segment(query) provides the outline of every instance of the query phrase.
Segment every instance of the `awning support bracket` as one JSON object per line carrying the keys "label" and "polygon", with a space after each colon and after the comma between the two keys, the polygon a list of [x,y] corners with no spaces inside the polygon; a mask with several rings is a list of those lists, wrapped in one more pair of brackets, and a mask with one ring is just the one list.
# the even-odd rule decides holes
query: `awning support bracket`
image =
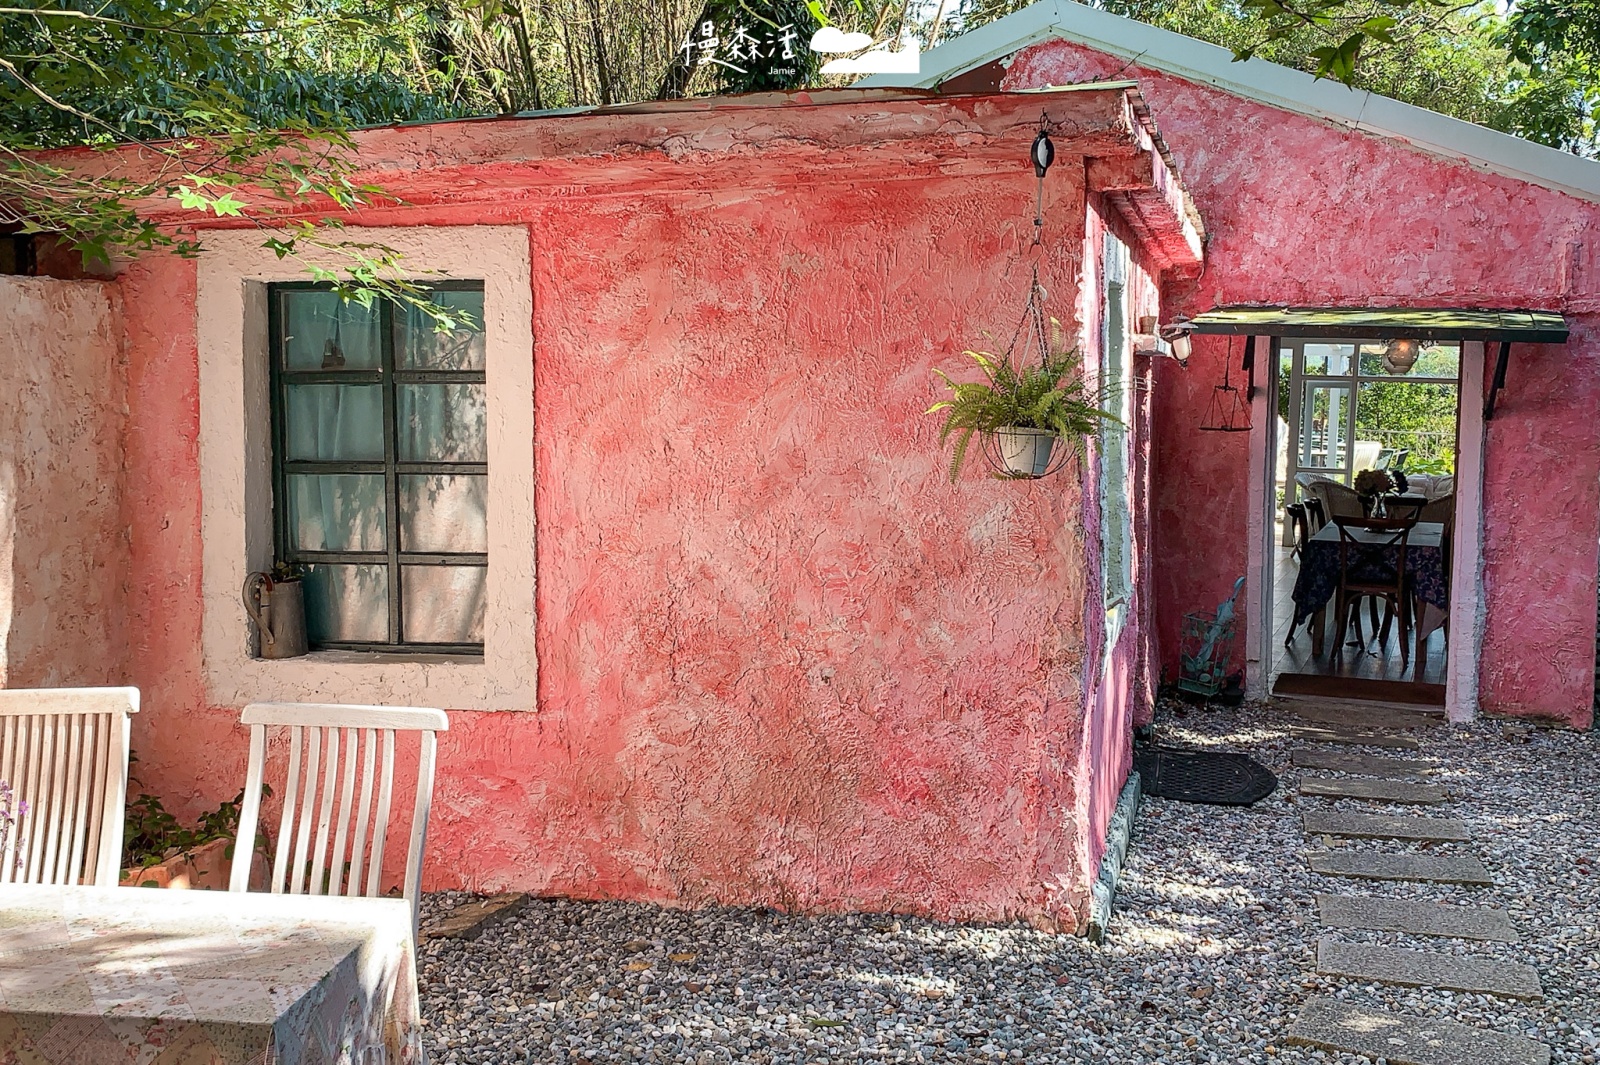
{"label": "awning support bracket", "polygon": [[1483,418],[1485,422],[1492,419],[1495,409],[1498,393],[1504,386],[1508,363],[1509,352],[1511,344],[1509,340],[1501,340],[1499,346],[1494,373],[1491,384],[1490,391],[1485,403]]}

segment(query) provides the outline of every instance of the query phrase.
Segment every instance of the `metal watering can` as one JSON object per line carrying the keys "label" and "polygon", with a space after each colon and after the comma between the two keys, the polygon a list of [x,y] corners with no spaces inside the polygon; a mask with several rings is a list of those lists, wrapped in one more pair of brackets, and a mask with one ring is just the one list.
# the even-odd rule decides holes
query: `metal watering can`
{"label": "metal watering can", "polygon": [[268,572],[253,572],[247,576],[243,588],[244,605],[257,626],[260,636],[259,658],[280,659],[302,656],[309,652],[305,618],[303,581],[299,580],[274,580]]}

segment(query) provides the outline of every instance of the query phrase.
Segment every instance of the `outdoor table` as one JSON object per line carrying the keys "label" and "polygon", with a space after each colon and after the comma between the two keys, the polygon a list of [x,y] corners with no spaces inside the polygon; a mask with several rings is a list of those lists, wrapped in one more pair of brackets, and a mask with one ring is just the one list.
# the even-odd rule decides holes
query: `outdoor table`
{"label": "outdoor table", "polygon": [[[1309,539],[1301,555],[1299,572],[1292,593],[1295,611],[1291,633],[1308,618],[1312,618],[1313,654],[1322,653],[1324,610],[1338,589],[1340,559],[1338,527],[1330,522]],[[1444,571],[1443,523],[1419,522],[1412,528],[1407,545],[1406,571],[1415,592],[1424,604],[1422,616],[1416,621],[1418,645],[1445,621],[1448,611],[1448,576]],[[1367,543],[1380,543],[1395,536],[1394,530],[1350,529],[1357,538]]]}
{"label": "outdoor table", "polygon": [[422,1061],[411,908],[405,900],[126,888],[0,885],[0,1061],[64,1065],[397,1065]]}

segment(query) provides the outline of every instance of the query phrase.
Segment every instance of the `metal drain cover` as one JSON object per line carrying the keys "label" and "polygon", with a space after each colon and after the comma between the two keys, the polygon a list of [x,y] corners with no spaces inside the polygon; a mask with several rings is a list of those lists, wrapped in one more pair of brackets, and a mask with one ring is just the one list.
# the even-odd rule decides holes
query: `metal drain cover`
{"label": "metal drain cover", "polygon": [[1248,806],[1271,794],[1277,785],[1277,777],[1263,765],[1243,753],[1213,752],[1146,746],[1135,751],[1135,768],[1140,774],[1144,793],[1158,797],[1192,803],[1232,806]]}

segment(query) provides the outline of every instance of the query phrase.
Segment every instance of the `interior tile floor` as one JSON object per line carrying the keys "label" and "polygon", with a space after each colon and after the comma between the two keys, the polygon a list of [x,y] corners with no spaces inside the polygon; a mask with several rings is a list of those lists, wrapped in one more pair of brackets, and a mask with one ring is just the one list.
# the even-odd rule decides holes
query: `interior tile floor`
{"label": "interior tile floor", "polygon": [[[1273,597],[1275,663],[1272,672],[1273,680],[1283,671],[1390,681],[1420,681],[1437,684],[1445,683],[1446,634],[1442,629],[1432,633],[1424,646],[1424,659],[1420,673],[1412,668],[1415,662],[1403,666],[1399,646],[1398,621],[1394,624],[1387,646],[1380,646],[1371,628],[1369,608],[1363,603],[1361,624],[1366,646],[1345,645],[1342,654],[1334,654],[1332,644],[1331,602],[1327,609],[1329,638],[1320,657],[1313,655],[1309,625],[1301,625],[1286,648],[1285,640],[1293,620],[1294,607],[1292,593],[1298,573],[1298,562],[1290,547],[1278,546],[1275,553]],[[1353,626],[1349,634],[1350,642],[1356,638]],[[1281,545],[1281,535],[1275,539]]]}

